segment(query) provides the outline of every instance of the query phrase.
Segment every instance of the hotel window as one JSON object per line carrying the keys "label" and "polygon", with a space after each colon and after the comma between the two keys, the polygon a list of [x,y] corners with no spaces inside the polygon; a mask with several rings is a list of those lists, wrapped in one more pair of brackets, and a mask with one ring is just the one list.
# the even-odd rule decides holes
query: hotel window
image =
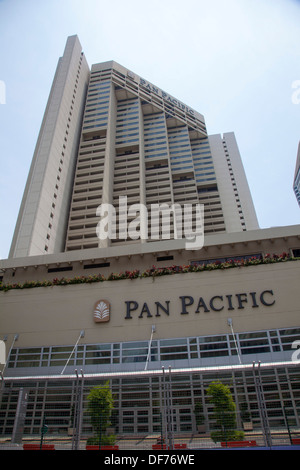
{"label": "hotel window", "polygon": [[188,359],[187,338],[181,339],[160,340],[160,361],[173,360]]}
{"label": "hotel window", "polygon": [[294,328],[292,329],[285,329],[279,330],[280,337],[280,341],[282,345],[283,350],[286,351],[290,351],[292,350],[293,342],[295,341],[299,341],[300,339],[300,328]]}
{"label": "hotel window", "polygon": [[[148,340],[147,342],[142,342],[122,343],[122,363],[142,362],[146,362],[148,354],[149,348]],[[157,360],[157,346],[157,342],[153,341],[151,345],[151,360]]]}
{"label": "hotel window", "polygon": [[[38,348],[13,348],[8,359],[8,368],[64,367],[73,350],[73,354],[68,364],[72,366],[81,365],[89,366],[111,364],[146,363],[149,352],[149,341],[133,341],[135,342],[79,345],[74,351],[74,346],[57,346]],[[216,357],[237,356],[236,344],[231,334],[226,335],[204,336],[185,338],[154,340],[151,344],[149,361],[154,362],[163,361],[195,360],[199,361]],[[300,328],[288,328],[286,329],[239,333],[235,335],[239,350],[242,355],[261,354],[273,352],[292,351],[293,342],[300,339]]]}
{"label": "hotel window", "polygon": [[199,343],[200,357],[203,358],[223,356],[228,356],[229,354],[228,344],[227,340],[227,336],[223,336],[201,337],[199,339]]}
{"label": "hotel window", "polygon": [[256,332],[250,333],[238,334],[238,339],[242,355],[250,354],[265,353],[270,352],[270,346],[268,337],[267,332]]}
{"label": "hotel window", "polygon": [[109,364],[111,363],[111,345],[109,344],[105,344],[103,345],[94,345],[86,346],[85,359],[85,365]]}

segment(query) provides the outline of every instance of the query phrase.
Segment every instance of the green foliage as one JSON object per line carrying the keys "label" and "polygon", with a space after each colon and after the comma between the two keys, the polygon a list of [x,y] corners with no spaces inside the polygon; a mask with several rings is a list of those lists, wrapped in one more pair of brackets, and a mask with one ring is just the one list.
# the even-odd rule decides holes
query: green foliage
{"label": "green foliage", "polygon": [[88,400],[88,405],[87,410],[90,416],[92,425],[95,433],[94,437],[88,440],[88,444],[99,444],[101,440],[101,445],[106,445],[115,443],[115,435],[106,435],[105,433],[108,426],[110,426],[110,418],[111,412],[114,406],[113,401],[113,397],[109,386],[109,382],[107,382],[102,386],[97,386],[92,388],[87,398]]}
{"label": "green foliage", "polygon": [[201,402],[197,402],[195,405],[194,414],[195,414],[196,422],[197,425],[201,425],[204,423],[205,419],[203,413],[203,407]]}
{"label": "green foliage", "polygon": [[265,256],[246,258],[248,259],[232,259],[225,262],[217,261],[206,264],[179,266],[175,265],[168,267],[157,267],[155,266],[142,272],[138,270],[121,272],[122,273],[112,273],[106,278],[101,274],[85,276],[78,276],[74,278],[67,278],[39,281],[26,281],[23,283],[4,284],[0,282],[0,291],[6,292],[12,289],[25,289],[29,288],[61,286],[76,284],[80,284],[129,279],[145,278],[150,277],[154,278],[158,276],[191,273],[198,273],[213,270],[239,268],[243,267],[282,262],[291,261],[300,261],[300,258],[295,258],[284,252],[280,255],[274,254],[266,254]]}
{"label": "green foliage", "polygon": [[251,420],[251,415],[249,411],[248,403],[246,402],[244,402],[240,404],[241,418],[243,421],[244,422],[250,422]]}
{"label": "green foliage", "polygon": [[211,437],[215,442],[224,441],[230,441],[243,440],[244,436],[243,431],[237,431],[236,414],[236,407],[231,394],[230,389],[227,385],[225,385],[218,381],[212,381],[207,390],[207,395],[208,393],[210,403],[214,404],[214,417],[216,421],[216,431],[211,432]]}
{"label": "green foliage", "polygon": [[[101,445],[114,445],[116,440],[116,436],[114,435],[109,435],[101,434]],[[100,434],[99,436],[96,436],[88,438],[86,444],[89,445],[99,445],[100,438]]]}

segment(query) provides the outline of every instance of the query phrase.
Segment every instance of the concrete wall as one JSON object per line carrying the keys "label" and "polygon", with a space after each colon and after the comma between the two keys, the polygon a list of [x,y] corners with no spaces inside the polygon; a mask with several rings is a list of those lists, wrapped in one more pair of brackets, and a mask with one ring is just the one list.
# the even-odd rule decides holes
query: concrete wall
{"label": "concrete wall", "polygon": [[[79,284],[68,286],[47,287],[0,292],[0,337],[8,336],[7,347],[8,350],[15,334],[20,334],[16,347],[30,347],[46,345],[71,345],[75,343],[81,330],[85,330],[84,343],[96,343],[149,340],[152,324],[156,325],[155,339],[220,334],[229,332],[227,319],[232,317],[235,331],[239,332],[299,326],[299,313],[298,298],[300,266],[298,261],[196,273],[180,274],[159,277],[130,280],[107,281],[93,284]],[[106,323],[95,323],[93,318],[94,304],[101,299],[109,300],[111,307],[110,321]],[[156,301],[166,308],[169,300],[169,315],[160,307],[157,313]],[[135,304],[126,304],[126,302],[136,302],[139,306],[134,310]],[[193,304],[186,306],[192,301],[187,296],[193,297]],[[127,305],[132,309],[127,311]]]}

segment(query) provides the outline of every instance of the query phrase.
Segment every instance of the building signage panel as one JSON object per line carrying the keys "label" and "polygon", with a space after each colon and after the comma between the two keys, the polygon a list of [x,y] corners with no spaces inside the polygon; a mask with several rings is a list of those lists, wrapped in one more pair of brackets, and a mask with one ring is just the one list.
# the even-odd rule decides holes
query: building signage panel
{"label": "building signage panel", "polygon": [[99,323],[108,322],[110,319],[110,303],[106,300],[101,300],[97,301],[94,307],[94,311],[93,315],[94,321],[95,323]]}
{"label": "building signage panel", "polygon": [[[261,292],[254,292],[233,294],[221,295],[216,295],[210,298],[202,297],[195,298],[189,295],[179,296],[177,304],[175,308],[177,313],[181,315],[186,315],[190,313],[200,314],[201,313],[220,312],[224,310],[230,311],[243,309],[247,306],[251,308],[269,307],[274,306],[275,302],[273,290],[265,290]],[[159,317],[163,315],[170,315],[172,307],[170,299],[162,302],[155,301],[150,304],[149,302],[138,302],[134,300],[125,301],[125,319],[132,319],[135,314],[138,318],[151,317]]]}
{"label": "building signage panel", "polygon": [[193,116],[195,115],[195,111],[190,108],[182,103],[165,92],[154,86],[145,80],[141,78],[140,79],[140,85],[147,89],[148,91],[153,92],[165,100],[178,108],[183,111]]}

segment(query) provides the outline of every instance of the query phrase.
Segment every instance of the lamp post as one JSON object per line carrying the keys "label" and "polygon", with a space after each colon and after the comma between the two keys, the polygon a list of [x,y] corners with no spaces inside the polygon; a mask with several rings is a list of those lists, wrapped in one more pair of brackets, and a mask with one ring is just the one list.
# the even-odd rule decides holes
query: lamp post
{"label": "lamp post", "polygon": [[285,420],[287,428],[290,441],[291,446],[292,444],[292,438],[290,429],[289,425],[288,418],[285,405],[283,405],[283,408]]}

